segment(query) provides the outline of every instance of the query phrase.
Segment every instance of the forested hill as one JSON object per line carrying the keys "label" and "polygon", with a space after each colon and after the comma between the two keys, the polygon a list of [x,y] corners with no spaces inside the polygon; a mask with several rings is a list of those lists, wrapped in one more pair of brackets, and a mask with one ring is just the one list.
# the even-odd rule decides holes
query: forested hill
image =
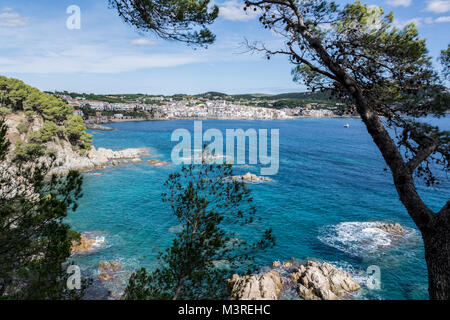
{"label": "forested hill", "polygon": [[75,116],[73,108],[62,100],[38,90],[17,79],[0,76],[0,116],[9,120],[10,131],[19,132],[13,142],[16,154],[25,153],[43,149],[42,147],[48,142],[52,141],[54,142],[64,140],[69,141],[75,151],[82,153],[90,149],[92,141],[91,136],[87,133],[83,120],[80,116]]}

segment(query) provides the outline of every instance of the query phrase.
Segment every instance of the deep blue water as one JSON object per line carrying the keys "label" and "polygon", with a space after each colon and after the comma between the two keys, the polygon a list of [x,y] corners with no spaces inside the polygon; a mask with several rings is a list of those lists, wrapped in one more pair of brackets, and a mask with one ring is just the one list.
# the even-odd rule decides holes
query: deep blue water
{"label": "deep blue water", "polygon": [[[232,129],[243,128],[280,129],[280,169],[273,182],[250,185],[258,213],[264,219],[247,230],[249,236],[271,226],[277,241],[276,247],[257,258],[261,267],[270,265],[275,260],[318,258],[338,265],[351,272],[358,281],[364,282],[367,266],[378,265],[381,271],[381,290],[370,290],[364,287],[356,299],[427,299],[427,274],[423,247],[420,235],[398,198],[389,171],[384,171],[385,165],[379,152],[359,119],[299,119],[285,121],[231,121],[213,120],[203,121],[203,128]],[[98,260],[117,260],[123,262],[127,272],[142,266],[150,268],[155,266],[157,253],[169,245],[179,225],[161,199],[163,183],[178,167],[155,168],[145,163],[98,170],[104,175],[85,174],[84,193],[78,212],[70,214],[67,221],[75,230],[105,237],[105,242],[96,253],[75,257],[85,276],[96,277]],[[170,161],[170,153],[175,144],[169,140],[173,130],[183,127],[193,132],[193,121],[178,120],[174,121],[121,123],[111,125],[119,130],[111,132],[94,132],[94,146],[115,149],[149,147],[152,153],[162,155],[159,159]],[[450,186],[447,179],[440,187],[431,189],[420,186],[419,190],[425,201],[432,209],[437,210],[450,198]],[[367,224],[376,221],[398,222],[407,228],[407,236],[401,239],[393,239]],[[243,174],[249,171],[259,174],[258,168],[236,166],[235,173]],[[433,121],[445,129],[450,129],[450,118]],[[120,286],[120,279],[108,286]],[[344,129],[345,122],[350,124],[350,129]]]}

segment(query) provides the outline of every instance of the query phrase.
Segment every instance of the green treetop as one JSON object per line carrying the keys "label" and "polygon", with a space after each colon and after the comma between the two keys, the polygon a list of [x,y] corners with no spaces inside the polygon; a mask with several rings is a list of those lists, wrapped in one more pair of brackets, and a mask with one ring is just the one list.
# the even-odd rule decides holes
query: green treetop
{"label": "green treetop", "polygon": [[[27,139],[31,142],[40,143],[45,143],[56,137],[69,140],[73,147],[83,152],[89,149],[92,142],[91,137],[87,132],[81,117],[74,115],[74,111],[72,107],[63,101],[49,94],[44,93],[30,86],[19,80],[0,76],[0,114],[6,115],[10,113],[23,112],[27,115],[30,122],[35,115],[42,117],[44,121],[43,126],[39,131],[30,132]],[[22,133],[26,133],[29,126],[27,123],[21,123],[18,129]]]}

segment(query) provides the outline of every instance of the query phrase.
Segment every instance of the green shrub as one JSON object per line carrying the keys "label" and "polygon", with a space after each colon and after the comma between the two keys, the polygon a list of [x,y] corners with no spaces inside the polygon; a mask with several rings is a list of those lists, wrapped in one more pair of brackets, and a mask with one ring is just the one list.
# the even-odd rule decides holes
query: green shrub
{"label": "green shrub", "polygon": [[26,133],[28,132],[29,126],[29,122],[25,120],[22,120],[17,126],[16,128],[21,134]]}
{"label": "green shrub", "polygon": [[49,141],[54,137],[64,132],[64,128],[59,126],[53,122],[51,121],[45,121],[43,126],[39,131],[35,131],[31,133],[29,137],[30,141],[38,143],[45,143]]}
{"label": "green shrub", "polygon": [[3,116],[11,113],[12,111],[11,109],[4,107],[0,107],[0,115]]}
{"label": "green shrub", "polygon": [[38,144],[31,143],[27,143],[22,141],[18,141],[15,146],[14,153],[17,159],[24,161],[28,161],[30,159],[34,159],[44,155],[46,150],[46,147]]}
{"label": "green shrub", "polygon": [[67,232],[67,237],[70,242],[72,242],[74,241],[78,243],[81,239],[81,234],[79,232],[69,229]]}
{"label": "green shrub", "polygon": [[69,140],[73,145],[78,146],[82,150],[87,150],[91,146],[92,140],[92,136],[87,133],[83,120],[81,116],[70,115],[64,124],[65,124],[66,133]]}

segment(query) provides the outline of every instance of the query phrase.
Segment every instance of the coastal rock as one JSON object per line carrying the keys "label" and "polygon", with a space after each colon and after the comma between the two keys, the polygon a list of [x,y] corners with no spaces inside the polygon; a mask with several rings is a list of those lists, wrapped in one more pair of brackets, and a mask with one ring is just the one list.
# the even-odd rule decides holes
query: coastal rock
{"label": "coastal rock", "polygon": [[273,267],[275,268],[279,268],[281,266],[281,262],[279,261],[274,261],[272,264]]}
{"label": "coastal rock", "polygon": [[154,159],[150,159],[152,160],[148,160],[147,163],[155,167],[162,167],[169,166],[170,164],[170,162]]}
{"label": "coastal rock", "polygon": [[239,276],[235,274],[228,282],[232,293],[231,300],[278,300],[282,288],[285,280],[275,271],[273,270],[260,276],[254,275]]}
{"label": "coastal rock", "polygon": [[388,233],[399,235],[404,235],[405,231],[403,227],[399,224],[398,223],[392,224],[388,223],[384,223],[384,224],[377,225],[376,228],[380,229]]}
{"label": "coastal rock", "polygon": [[82,253],[91,250],[96,242],[96,240],[87,238],[82,236],[80,240],[80,242],[72,241],[72,245],[71,250],[72,253]]}
{"label": "coastal rock", "polygon": [[359,284],[355,282],[351,276],[347,273],[330,264],[325,262],[320,265],[317,263],[312,261],[308,261],[305,266],[301,266],[295,269],[293,273],[289,274],[291,279],[298,284],[297,291],[299,295],[305,299],[312,300],[335,300],[361,288]]}
{"label": "coastal rock", "polygon": [[235,181],[242,180],[248,182],[262,182],[273,181],[272,179],[265,177],[261,177],[256,175],[249,172],[248,173],[242,176],[235,176],[231,177],[231,180]]}
{"label": "coastal rock", "polygon": [[98,278],[102,280],[103,281],[109,281],[113,279],[113,276],[110,275],[106,273],[100,273],[98,276]]}
{"label": "coastal rock", "polygon": [[[148,149],[137,148],[114,151],[109,149],[92,147],[83,153],[74,149],[69,141],[55,136],[49,142],[45,143],[46,149],[52,152],[56,157],[52,165],[52,169],[48,174],[66,175],[72,170],[83,172],[90,171],[96,169],[102,169],[109,165],[110,161],[115,161],[114,164],[119,165],[121,160],[127,159],[137,163],[137,159],[142,157],[149,156]],[[32,132],[42,130],[44,123],[42,117],[36,116],[30,117],[25,115],[25,113],[12,113],[6,117],[6,123],[8,127],[7,138],[12,143],[11,150],[13,150],[16,143],[20,141],[27,141],[27,134],[18,130],[19,125],[25,122],[29,124],[28,132]],[[40,159],[50,165],[50,160],[48,156]],[[8,157],[11,161],[12,153]]]}
{"label": "coastal rock", "polygon": [[101,261],[98,263],[98,267],[101,272],[116,272],[121,270],[122,268],[122,263],[115,261]]}
{"label": "coastal rock", "polygon": [[117,129],[109,127],[101,125],[94,123],[86,123],[85,121],[85,124],[86,128],[91,130],[106,131],[114,131]]}
{"label": "coastal rock", "polygon": [[47,147],[56,151],[57,157],[55,163],[58,165],[52,170],[51,174],[66,175],[71,170],[76,170],[82,172],[84,172],[96,169],[102,169],[109,165],[116,166],[121,165],[123,160],[129,160],[134,163],[138,163],[138,159],[144,156],[148,156],[148,150],[139,148],[131,149],[127,149],[118,151],[102,148],[97,149],[93,147],[85,154],[81,155],[73,151],[69,143],[65,142],[62,142],[58,144],[54,143],[50,143]]}

